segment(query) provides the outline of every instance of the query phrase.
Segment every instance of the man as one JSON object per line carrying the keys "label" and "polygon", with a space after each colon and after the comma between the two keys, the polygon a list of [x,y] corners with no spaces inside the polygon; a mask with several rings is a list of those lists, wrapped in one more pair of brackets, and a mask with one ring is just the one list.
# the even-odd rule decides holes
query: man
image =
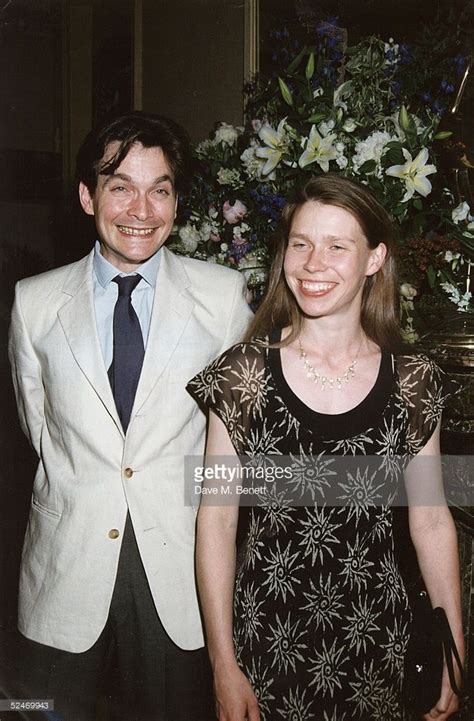
{"label": "man", "polygon": [[55,710],[64,721],[93,721],[101,673],[115,669],[115,685],[109,714],[130,721],[207,721],[213,717],[208,671],[195,586],[193,561],[195,510],[184,505],[183,456],[203,453],[205,418],[185,391],[187,379],[244,334],[250,313],[244,299],[244,282],[237,272],[175,255],[163,247],[175,220],[179,193],[186,189],[191,163],[190,145],[182,128],[160,116],[135,112],[118,117],[89,134],[78,154],[79,196],[84,212],[94,216],[99,238],[94,250],[82,260],[17,283],[11,326],[10,355],[21,423],[39,457],[22,560],[19,606],[19,629],[26,638],[24,651],[31,674],[24,681],[22,698],[55,699]]}

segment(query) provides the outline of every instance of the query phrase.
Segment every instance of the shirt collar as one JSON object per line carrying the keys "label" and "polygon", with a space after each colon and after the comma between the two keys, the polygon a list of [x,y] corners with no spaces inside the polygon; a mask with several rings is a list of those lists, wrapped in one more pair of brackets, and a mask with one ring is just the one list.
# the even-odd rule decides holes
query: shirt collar
{"label": "shirt collar", "polygon": [[151,287],[155,287],[161,256],[161,251],[159,250],[149,259],[145,263],[141,264],[137,270],[128,274],[122,273],[101,254],[99,241],[96,241],[94,249],[93,267],[99,284],[104,288],[118,275],[131,275],[139,272],[142,277]]}

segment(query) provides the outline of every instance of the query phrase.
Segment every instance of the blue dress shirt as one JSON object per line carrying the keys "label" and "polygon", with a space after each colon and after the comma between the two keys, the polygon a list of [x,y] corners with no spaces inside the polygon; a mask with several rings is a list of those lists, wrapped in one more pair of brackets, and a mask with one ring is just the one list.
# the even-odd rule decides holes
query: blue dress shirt
{"label": "blue dress shirt", "polygon": [[112,363],[113,353],[113,317],[115,304],[118,296],[118,285],[111,281],[118,275],[124,276],[140,274],[142,278],[133,292],[132,297],[132,304],[139,320],[145,348],[147,343],[156,285],[156,281],[161,257],[160,250],[147,261],[139,266],[138,270],[128,274],[121,272],[101,255],[99,242],[97,241],[94,248],[93,269],[93,292],[95,312],[99,338],[105,365],[107,370]]}

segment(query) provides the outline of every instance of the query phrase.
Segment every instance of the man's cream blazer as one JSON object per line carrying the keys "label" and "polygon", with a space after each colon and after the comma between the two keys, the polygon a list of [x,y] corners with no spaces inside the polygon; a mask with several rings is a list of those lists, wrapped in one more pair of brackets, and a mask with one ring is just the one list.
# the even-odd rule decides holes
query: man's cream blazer
{"label": "man's cream blazer", "polygon": [[70,652],[83,652],[94,644],[106,623],[115,581],[123,530],[129,509],[143,563],[161,622],[174,642],[183,649],[194,649],[204,644],[195,585],[194,560],[195,509],[184,504],[183,456],[203,454],[206,417],[185,390],[185,383],[216,356],[243,336],[251,315],[244,298],[244,280],[239,273],[212,264],[176,256],[163,247],[145,359],[128,430],[124,437],[113,399],[99,343],[93,301],[93,253],[76,263],[18,282],[11,324],[9,349],[21,423],[40,459],[33,487],[30,516],[23,549],[19,605],[19,629],[27,638]]}

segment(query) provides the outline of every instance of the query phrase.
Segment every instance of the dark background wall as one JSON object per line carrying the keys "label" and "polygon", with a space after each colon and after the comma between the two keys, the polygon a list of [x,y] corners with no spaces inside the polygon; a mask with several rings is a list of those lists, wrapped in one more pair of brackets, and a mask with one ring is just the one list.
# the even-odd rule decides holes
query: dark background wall
{"label": "dark background wall", "polygon": [[[139,108],[171,115],[186,126],[195,142],[206,137],[218,119],[237,125],[243,120],[244,42],[245,0],[0,0],[0,166],[0,216],[3,220],[0,247],[0,441],[2,452],[0,471],[0,586],[6,590],[0,625],[14,624],[18,560],[29,504],[35,461],[18,427],[6,353],[6,339],[14,280],[81,257],[91,246],[95,233],[89,219],[79,212],[73,180],[74,160],[79,143],[94,121],[110,110]],[[262,63],[269,69],[272,51],[269,30],[285,24],[297,33],[302,24],[336,15],[352,37],[373,32],[410,41],[437,10],[465,10],[474,0],[326,0],[260,0]]]}

